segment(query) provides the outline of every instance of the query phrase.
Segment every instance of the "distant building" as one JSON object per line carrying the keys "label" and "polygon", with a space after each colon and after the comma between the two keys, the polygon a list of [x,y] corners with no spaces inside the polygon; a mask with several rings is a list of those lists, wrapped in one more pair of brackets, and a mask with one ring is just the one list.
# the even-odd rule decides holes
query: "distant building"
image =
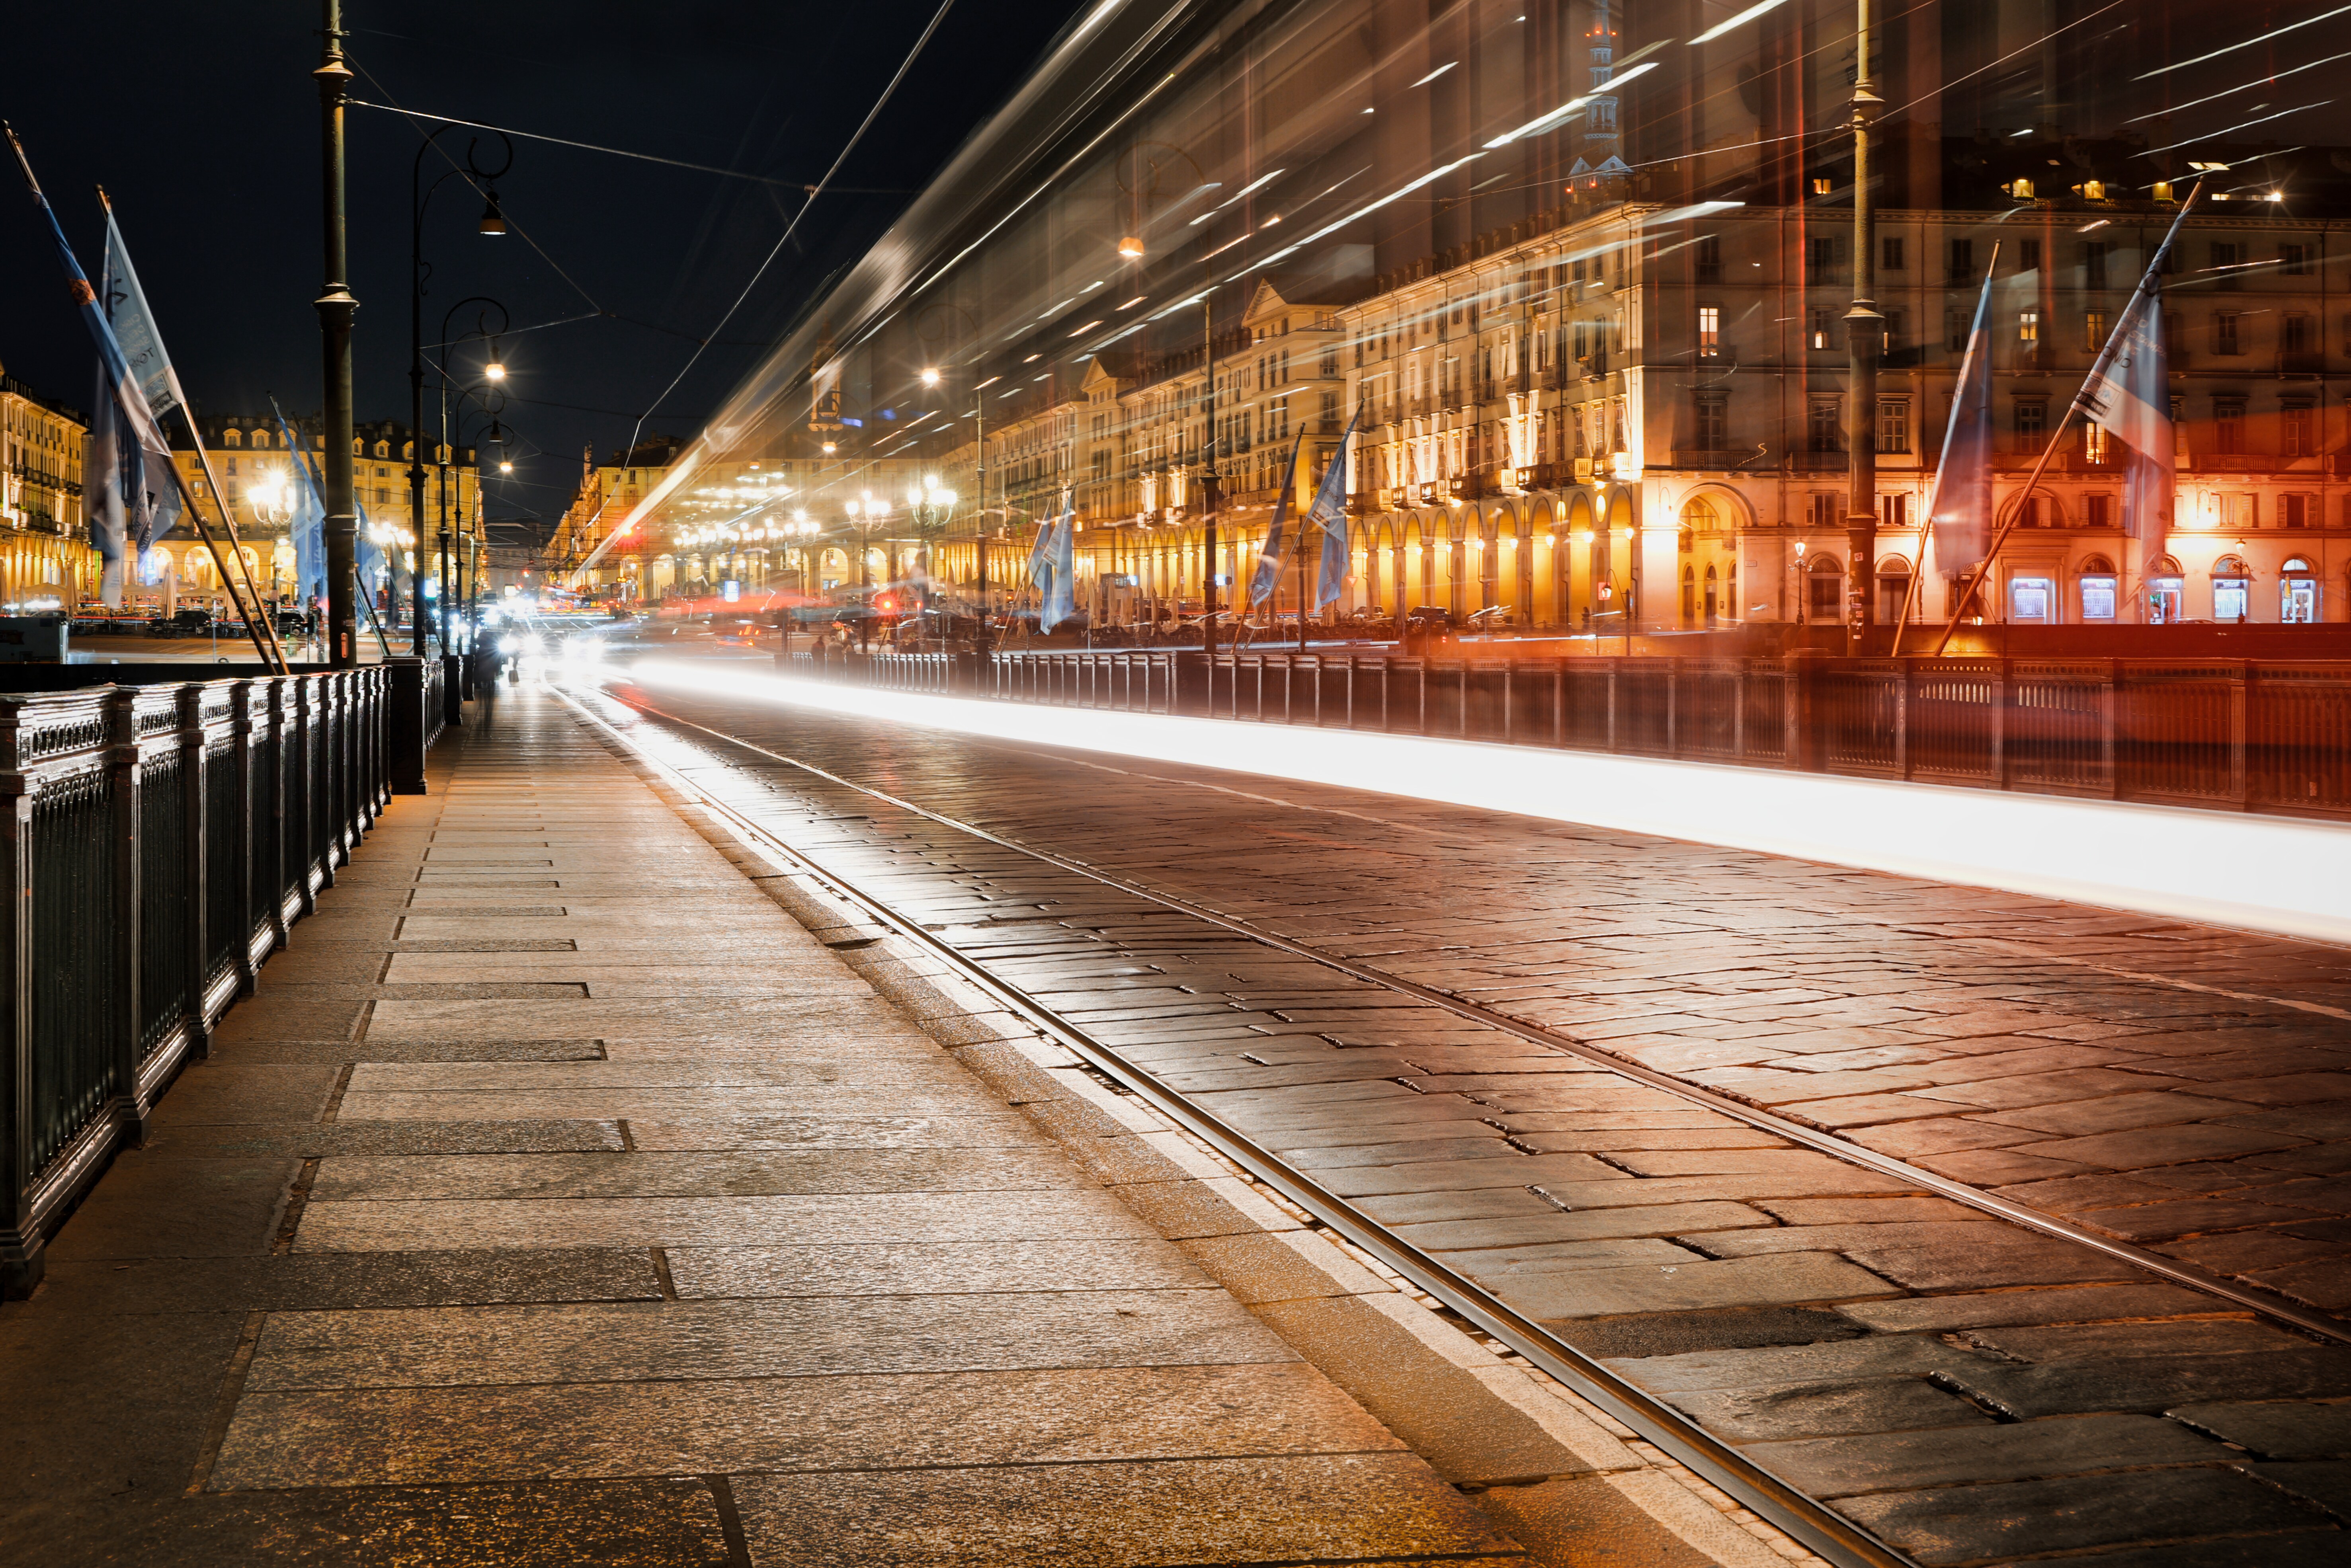
{"label": "distant building", "polygon": [[99,562],[87,542],[83,476],[89,426],[83,412],[45,396],[0,370],[0,614],[29,607],[70,609],[98,590]]}
{"label": "distant building", "polygon": [[731,580],[747,592],[789,592],[816,597],[839,588],[894,582],[911,575],[945,525],[946,506],[931,498],[942,490],[947,467],[937,461],[824,453],[820,434],[787,436],[777,450],[699,465],[680,481],[644,524],[630,534],[613,537],[640,506],[665,485],[684,442],[656,437],[599,465],[589,449],[571,503],[542,553],[543,580],[597,600],[655,602],[671,596],[714,596]]}
{"label": "distant building", "polygon": [[[288,528],[297,493],[293,461],[273,415],[198,415],[200,428],[248,570],[266,599],[289,601],[296,591],[296,551]],[[421,536],[428,577],[436,574],[439,529],[445,497],[452,548],[465,570],[478,563],[482,528],[478,476],[473,449],[428,450],[424,529],[413,528],[407,471],[411,449],[403,425],[380,421],[355,428],[355,495],[369,526],[398,532],[404,559]],[[156,543],[141,567],[139,595],[155,597],[169,576],[174,595],[224,600],[212,555],[192,524],[185,519]],[[170,419],[175,460],[204,503],[204,518],[217,528],[220,513],[182,421]],[[314,471],[324,444],[316,418],[289,420],[297,440],[307,444]],[[437,455],[448,462],[446,489],[440,465],[431,459]]]}

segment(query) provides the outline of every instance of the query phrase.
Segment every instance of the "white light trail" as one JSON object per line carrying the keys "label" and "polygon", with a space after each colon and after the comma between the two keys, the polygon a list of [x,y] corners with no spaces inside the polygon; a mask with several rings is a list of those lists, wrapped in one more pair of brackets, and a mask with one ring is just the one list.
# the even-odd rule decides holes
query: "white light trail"
{"label": "white light trail", "polygon": [[2132,79],[2143,80],[2202,63],[2346,14],[2351,14],[2351,5],[2346,5],[2228,46],[2217,50],[2145,73]]}
{"label": "white light trail", "polygon": [[[1456,68],[1458,61],[1452,61],[1440,66],[1411,85],[1407,90],[1427,85]],[[1771,0],[1775,5],[1780,0]]]}
{"label": "white light trail", "polygon": [[[1297,242],[1254,263],[1251,270],[1269,266],[1428,184],[1478,159],[1482,153],[1474,153],[1434,170],[1388,195],[1367,204]],[[1227,282],[1238,281],[1245,273],[1223,280]]]}
{"label": "white light trail", "polygon": [[1595,98],[1612,95],[1620,85],[1656,68],[1659,62],[1648,61],[1632,67],[1615,75],[1604,86],[1606,90],[1572,99],[1552,112],[1484,144],[1489,150],[1499,148],[1527,136],[1552,129],[1567,116],[1591,103]]}
{"label": "white light trail", "polygon": [[2272,84],[2287,77],[2319,67],[2351,58],[2351,53],[2343,53],[2251,80],[2217,93],[2127,120],[2120,123],[2128,124],[2173,114],[2259,87]]}
{"label": "white light trail", "polygon": [[[1435,802],[2167,915],[2340,943],[2351,939],[2351,836],[2330,823],[2105,801],[1360,732],[940,697],[754,674],[701,662],[646,659],[613,678],[994,739],[1362,790],[1405,800]],[[2147,842],[2161,841],[2177,852],[2148,856]]]}
{"label": "white light trail", "polygon": [[2161,147],[2148,149],[2137,155],[2147,156],[2200,142],[2210,141],[2249,128],[2329,104],[2335,100],[2329,99],[2317,101],[2250,120],[2219,131],[2201,134]]}
{"label": "white light trail", "polygon": [[1689,40],[1693,47],[1709,42],[1766,14],[1784,3],[1784,0],[1762,0],[1757,4]]}

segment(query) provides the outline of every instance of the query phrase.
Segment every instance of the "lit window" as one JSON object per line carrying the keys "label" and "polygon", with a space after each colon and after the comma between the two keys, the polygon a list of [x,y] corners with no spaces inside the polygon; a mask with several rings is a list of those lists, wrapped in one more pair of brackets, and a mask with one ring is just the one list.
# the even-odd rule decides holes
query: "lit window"
{"label": "lit window", "polygon": [[1720,309],[1718,306],[1703,305],[1698,308],[1698,352],[1702,357],[1718,357],[1719,352]]}
{"label": "lit window", "polygon": [[2104,346],[2110,328],[2109,315],[2104,310],[2091,310],[2085,313],[2085,347],[2093,353]]}
{"label": "lit window", "polygon": [[1826,350],[1832,347],[1831,336],[1833,315],[1829,309],[1816,309],[1812,312],[1811,347],[1815,350]]}
{"label": "lit window", "polygon": [[1879,402],[1876,449],[1882,454],[1907,454],[1910,450],[1909,429],[1909,403],[1907,399],[1884,399]]}
{"label": "lit window", "polygon": [[2039,336],[2040,312],[2036,309],[2021,311],[2018,319],[2018,340],[2022,344],[2037,344]]}

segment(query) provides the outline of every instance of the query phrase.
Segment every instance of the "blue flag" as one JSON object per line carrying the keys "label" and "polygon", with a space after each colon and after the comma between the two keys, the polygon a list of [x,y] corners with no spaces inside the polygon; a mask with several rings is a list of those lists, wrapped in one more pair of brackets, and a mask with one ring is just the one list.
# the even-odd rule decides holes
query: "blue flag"
{"label": "blue flag", "polygon": [[[1027,573],[1041,597],[1047,592],[1050,573],[1050,560],[1054,535],[1060,525],[1059,518],[1041,524],[1032,545],[1027,566]],[[1065,517],[1072,497],[1065,497]]]}
{"label": "blue flag", "polygon": [[1056,534],[1050,558],[1051,577],[1040,619],[1040,630],[1050,631],[1074,616],[1074,499],[1067,503]]}
{"label": "blue flag", "polygon": [[1944,572],[1959,572],[1982,560],[1990,550],[1993,518],[1992,448],[1994,429],[1991,333],[1991,275],[1989,267],[1958,378],[1946,437],[1928,504],[1938,566]]}
{"label": "blue flag", "polygon": [[306,604],[327,596],[327,576],[323,528],[325,508],[318,478],[302,446],[272,398],[273,413],[294,469],[294,499],[288,531],[296,550],[297,598]]}
{"label": "blue flag", "polygon": [[100,300],[132,376],[157,420],[185,401],[110,205],[107,211],[106,247],[99,287]]}
{"label": "blue flag", "polygon": [[1346,478],[1351,444],[1362,413],[1360,404],[1352,417],[1327,467],[1303,526],[1321,532],[1315,604],[1317,610],[1326,608],[1341,598],[1349,566],[1348,533],[1346,513]]}
{"label": "blue flag", "polygon": [[68,283],[68,291],[91,336],[99,361],[93,439],[103,438],[104,446],[93,448],[89,474],[103,486],[91,510],[92,539],[106,564],[101,592],[112,586],[109,605],[120,604],[125,555],[133,539],[142,553],[153,537],[158,497],[172,487],[172,455],[103,309],[12,131],[8,135],[30,193],[47,223]]}
{"label": "blue flag", "polygon": [[1274,513],[1249,588],[1249,604],[1254,607],[1266,601],[1277,591],[1286,555],[1290,494],[1294,484],[1298,459],[1304,437],[1301,430],[1283,474]]}
{"label": "blue flag", "polygon": [[2170,526],[2176,477],[2175,444],[2160,300],[2160,275],[2189,210],[2184,202],[2083,388],[2079,401],[2085,417],[2127,445],[2130,455],[2125,486],[2124,531],[2128,538],[2163,537]]}

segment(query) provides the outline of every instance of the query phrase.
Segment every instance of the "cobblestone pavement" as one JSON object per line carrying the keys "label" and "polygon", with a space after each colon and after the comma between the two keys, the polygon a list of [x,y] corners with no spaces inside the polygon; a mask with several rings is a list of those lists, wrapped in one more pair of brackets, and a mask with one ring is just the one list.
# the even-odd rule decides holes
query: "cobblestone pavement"
{"label": "cobblestone pavement", "polygon": [[[2065,1559],[2124,1568],[2342,1562],[2351,1549],[2351,1346],[2284,1330],[2214,1297],[1761,1132],[1659,1090],[705,738],[709,784],[787,841],[875,892],[1494,1291],[1928,1563]],[[963,821],[1519,1018],[2326,1313],[2351,1306],[2351,969],[2342,950],[1757,855],[1196,768],[1131,766],[819,715],[622,687],[622,693]]]}
{"label": "cobblestone pavement", "polygon": [[[461,1565],[780,1565],[1523,1562],[1516,1542],[1475,1504],[733,866],[551,698],[505,699],[496,727],[444,745],[430,797],[400,800],[163,1102],[146,1146],[124,1154],[52,1243],[47,1278],[31,1300],[0,1309],[0,1553],[13,1563]],[[1663,1534],[1625,1507],[1627,1540]],[[1642,1561],[1696,1568],[1686,1547]]]}

